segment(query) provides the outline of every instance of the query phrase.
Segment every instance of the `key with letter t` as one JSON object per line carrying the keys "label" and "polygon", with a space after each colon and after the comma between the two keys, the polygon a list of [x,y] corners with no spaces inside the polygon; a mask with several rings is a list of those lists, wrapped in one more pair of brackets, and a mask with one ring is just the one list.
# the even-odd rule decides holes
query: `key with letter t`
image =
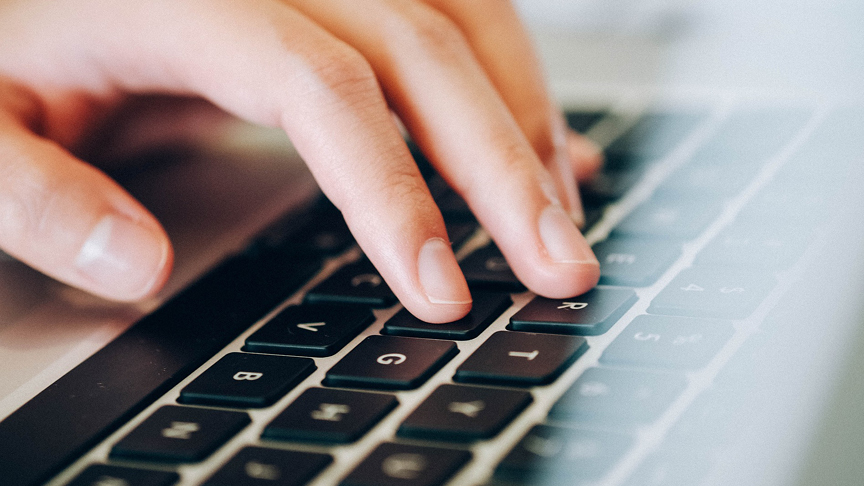
{"label": "key with letter t", "polygon": [[523,387],[548,384],[560,375],[565,369],[589,348],[584,338],[519,332],[502,331],[494,334],[459,367],[454,378],[456,382],[475,383]]}

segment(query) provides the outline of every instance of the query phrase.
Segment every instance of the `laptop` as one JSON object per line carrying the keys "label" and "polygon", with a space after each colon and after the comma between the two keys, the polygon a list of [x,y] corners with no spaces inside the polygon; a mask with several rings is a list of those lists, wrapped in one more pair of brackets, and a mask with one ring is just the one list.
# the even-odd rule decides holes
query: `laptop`
{"label": "laptop", "polygon": [[854,2],[571,2],[518,2],[533,32],[571,126],[604,147],[607,163],[595,179],[581,188],[588,223],[585,231],[601,263],[601,283],[594,291],[568,299],[542,299],[525,290],[462,202],[414,151],[448,224],[451,241],[472,289],[475,304],[468,318],[449,324],[429,326],[407,315],[354,243],[338,212],[323,197],[282,134],[239,124],[204,146],[147,153],[112,174],[160,217],[176,246],[177,269],[160,297],[133,305],[109,303],[51,281],[8,257],[0,262],[0,484],[12,486],[263,485],[691,485],[860,484],[864,475],[862,401],[864,229],[857,211],[863,204],[864,102],[859,89],[864,75],[864,8]]}

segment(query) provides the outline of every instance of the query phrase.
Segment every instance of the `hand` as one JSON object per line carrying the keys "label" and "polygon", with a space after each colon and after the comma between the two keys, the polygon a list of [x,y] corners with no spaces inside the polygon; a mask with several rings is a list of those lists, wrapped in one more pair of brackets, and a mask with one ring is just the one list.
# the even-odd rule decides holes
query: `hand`
{"label": "hand", "polygon": [[165,232],[149,212],[102,172],[73,156],[76,147],[109,111],[135,94],[156,93],[202,98],[251,122],[284,128],[325,193],[341,211],[360,245],[402,302],[414,315],[433,323],[461,318],[470,308],[470,293],[450,248],[443,221],[389,111],[395,112],[444,178],[462,195],[501,249],[517,276],[533,291],[551,297],[568,297],[589,290],[599,278],[599,264],[573,222],[581,217],[572,165],[582,174],[599,164],[599,153],[583,139],[570,135],[547,93],[537,59],[512,6],[502,0],[8,0],[0,5],[0,214],[0,248],[57,279],[111,299],[134,300],[154,294],[168,278],[173,254]]}

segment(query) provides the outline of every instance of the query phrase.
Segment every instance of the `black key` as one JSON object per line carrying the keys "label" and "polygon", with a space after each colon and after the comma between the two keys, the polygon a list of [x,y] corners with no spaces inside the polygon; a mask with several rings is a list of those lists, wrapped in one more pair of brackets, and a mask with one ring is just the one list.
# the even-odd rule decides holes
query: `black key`
{"label": "black key", "polygon": [[471,453],[467,451],[390,443],[385,443],[380,445],[343,480],[340,486],[441,486],[446,482],[471,459]]}
{"label": "black key", "polygon": [[636,294],[633,290],[598,287],[580,296],[568,299],[549,299],[537,296],[510,318],[510,326],[513,330],[578,335],[599,335],[609,329],[636,301]]}
{"label": "black key", "polygon": [[640,424],[650,423],[660,416],[687,386],[686,378],[680,375],[601,368],[588,368],[554,406],[550,412],[550,420],[585,423],[593,425],[602,424],[606,426],[625,428]]}
{"label": "black key", "polygon": [[622,152],[606,152],[604,156],[603,170],[612,172],[619,171],[643,171],[657,160],[651,158],[630,153]]}
{"label": "black key", "polygon": [[783,271],[798,261],[806,249],[813,234],[811,230],[786,227],[774,219],[774,224],[763,224],[762,228],[744,227],[736,224],[726,229],[706,246],[697,256],[696,262],[697,266],[707,266],[727,268],[736,268],[744,270],[757,268],[769,271]]}
{"label": "black key", "polygon": [[702,200],[706,197],[730,197],[738,194],[752,181],[755,175],[762,167],[761,163],[742,164],[731,166],[718,161],[716,164],[687,164],[674,171],[657,189],[657,194],[668,197],[696,200]]}
{"label": "black key", "polygon": [[612,143],[606,150],[610,153],[623,153],[637,155],[642,157],[655,159],[664,157],[690,134],[701,121],[705,118],[703,114],[693,113],[667,113],[655,112],[644,115],[626,132]]}
{"label": "black key", "polygon": [[606,432],[573,429],[546,425],[536,425],[528,433],[501,462],[494,473],[496,478],[523,484],[550,486],[555,485],[575,485],[598,479],[608,472],[620,459],[630,446],[632,440],[629,436]]}
{"label": "black key", "polygon": [[288,306],[245,341],[245,351],[306,356],[329,356],[336,353],[374,321],[374,316],[370,310],[359,306],[355,307],[314,305]]}
{"label": "black key", "polygon": [[388,336],[369,336],[328,371],[324,382],[325,386],[401,390],[417,388],[437,371],[459,351],[455,343],[435,340]]}
{"label": "black key", "polygon": [[435,197],[435,201],[445,220],[453,222],[458,221],[465,221],[470,222],[475,220],[473,213],[465,200],[453,190],[449,189]]}
{"label": "black key", "polygon": [[349,443],[357,440],[399,404],[394,395],[319,388],[312,388],[307,390],[293,402],[265,428],[262,437],[267,439],[339,443]]}
{"label": "black key", "polygon": [[438,324],[430,324],[416,318],[404,308],[385,323],[382,334],[455,340],[465,340],[474,338],[484,330],[512,304],[509,294],[485,292],[472,292],[473,302],[472,309],[466,317],[450,323]]}
{"label": "black key", "polygon": [[788,185],[789,181],[774,181],[766,187],[738,213],[734,225],[740,228],[762,233],[766,232],[766,226],[771,229],[780,229],[786,232],[793,232],[803,239],[807,238],[819,224],[824,222],[831,209],[831,204],[836,202],[817,188],[812,186],[814,180],[808,179],[792,186]]}
{"label": "black key", "polygon": [[111,485],[132,486],[171,486],[177,483],[181,477],[176,473],[107,465],[97,465],[90,466],[74,479],[68,486],[107,486]]}
{"label": "black key", "polygon": [[670,282],[653,300],[647,312],[654,314],[697,317],[743,319],[750,315],[774,287],[775,281],[773,277],[718,269],[694,267],[683,271]]}
{"label": "black key", "polygon": [[676,448],[672,450],[664,450],[654,453],[647,457],[634,473],[623,485],[628,486],[673,486],[702,484],[702,480],[709,471],[712,464],[710,454],[706,454],[705,451],[684,450]]}
{"label": "black key", "polygon": [[596,201],[607,203],[621,198],[639,181],[643,172],[640,170],[618,170],[614,171],[606,169],[595,175],[590,181],[585,184],[580,185],[579,192],[582,197],[587,200]]}
{"label": "black key", "polygon": [[525,290],[525,286],[519,281],[496,245],[491,244],[473,252],[460,262],[460,266],[470,287],[473,288],[497,291],[520,292]]}
{"label": "black key", "polygon": [[447,222],[472,222],[476,224],[476,220],[466,201],[448,185],[446,181],[438,174],[432,174],[427,180],[427,185],[439,209]]}
{"label": "black key", "polygon": [[140,321],[57,381],[0,423],[0,468],[5,486],[26,486],[42,483],[65,466],[78,458],[185,378],[290,295],[320,269],[321,260],[295,260],[289,265],[283,260],[267,257],[256,258],[247,255],[228,260],[157,310]]}
{"label": "black key", "polygon": [[[716,134],[705,143],[694,156],[694,163],[698,164],[723,166],[730,170],[737,170],[742,166],[762,162],[768,158],[776,155],[802,128],[811,115],[809,111],[797,109],[774,109],[770,110],[746,110],[735,112],[725,121]],[[819,157],[827,155],[820,152]]]}
{"label": "black key", "polygon": [[606,113],[602,111],[565,111],[565,116],[568,126],[575,131],[582,133],[586,132],[606,115]]}
{"label": "black key", "polygon": [[336,272],[307,293],[305,300],[309,303],[334,303],[363,305],[378,308],[390,307],[396,303],[396,298],[386,283],[368,259],[364,258],[358,261],[347,265]]}
{"label": "black key", "polygon": [[416,409],[406,418],[399,428],[397,434],[403,437],[458,442],[465,442],[493,438],[513,419],[532,402],[532,396],[528,392],[459,385],[444,384],[440,386]]}
{"label": "black key", "polygon": [[695,238],[707,228],[719,214],[723,207],[715,200],[701,200],[696,203],[688,199],[657,197],[649,200],[638,207],[618,224],[613,231],[613,235],[627,237],[687,240]]}
{"label": "black key", "polygon": [[237,353],[230,353],[223,357],[182,390],[178,402],[186,404],[196,404],[235,407],[259,408],[268,406],[274,403],[315,370],[315,365],[312,359]]}
{"label": "black key", "polygon": [[729,323],[721,321],[711,321],[677,317],[655,316],[637,316],[606,349],[600,359],[602,364],[662,368],[697,369],[706,365],[726,343],[735,331]]}
{"label": "black key", "polygon": [[255,253],[267,252],[282,253],[290,256],[301,254],[323,255],[327,256],[340,254],[355,242],[340,212],[327,199],[321,199],[311,210],[293,212],[288,217],[273,224],[251,245],[248,251]]}
{"label": "black key", "polygon": [[449,239],[451,244],[454,249],[460,248],[477,230],[479,226],[475,221],[445,221],[445,224]]}
{"label": "black key", "polygon": [[620,239],[612,238],[600,242],[594,245],[593,249],[600,263],[601,273],[600,284],[639,287],[652,285],[659,277],[681,254],[681,246],[674,242],[654,240]]}
{"label": "black key", "polygon": [[250,418],[246,413],[188,407],[166,406],[160,408],[111,448],[110,457],[137,460],[148,460],[164,462],[199,462],[207,457],[250,423]]}
{"label": "black key", "polygon": [[332,462],[331,455],[296,451],[271,449],[256,447],[247,447],[242,449],[225,465],[204,483],[203,486],[301,486],[316,475]]}
{"label": "black key", "polygon": [[583,201],[583,208],[585,216],[585,224],[582,229],[583,233],[587,233],[591,229],[603,218],[605,211],[605,206],[601,204],[597,205],[592,204],[590,201]]}
{"label": "black key", "polygon": [[501,331],[492,335],[457,369],[454,380],[458,382],[525,387],[548,384],[555,380],[562,372],[589,348],[584,338],[508,331]]}

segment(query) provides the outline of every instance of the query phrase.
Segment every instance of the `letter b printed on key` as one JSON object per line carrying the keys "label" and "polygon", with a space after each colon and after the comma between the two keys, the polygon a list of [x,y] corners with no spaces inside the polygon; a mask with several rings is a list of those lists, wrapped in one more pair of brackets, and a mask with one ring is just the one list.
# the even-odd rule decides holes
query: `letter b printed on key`
{"label": "letter b printed on key", "polygon": [[263,373],[257,372],[247,372],[241,371],[236,373],[232,378],[236,381],[255,381],[263,377]]}

